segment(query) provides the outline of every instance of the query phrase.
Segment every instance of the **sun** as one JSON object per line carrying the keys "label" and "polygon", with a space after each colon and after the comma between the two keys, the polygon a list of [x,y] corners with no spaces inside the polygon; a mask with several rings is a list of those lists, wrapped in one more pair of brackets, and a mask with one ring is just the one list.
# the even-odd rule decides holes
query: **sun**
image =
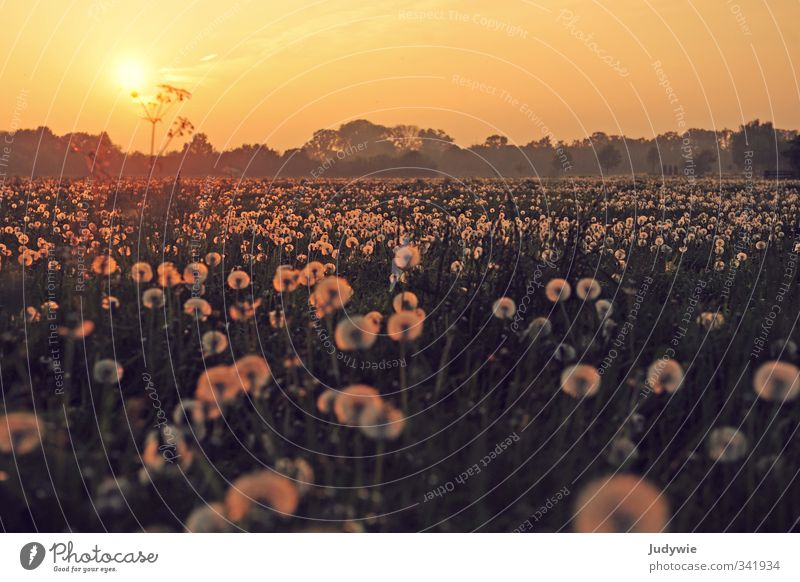
{"label": "sun", "polygon": [[124,90],[132,92],[139,92],[143,89],[146,79],[146,70],[143,64],[139,61],[131,59],[127,59],[120,62],[117,69],[117,77],[119,82]]}

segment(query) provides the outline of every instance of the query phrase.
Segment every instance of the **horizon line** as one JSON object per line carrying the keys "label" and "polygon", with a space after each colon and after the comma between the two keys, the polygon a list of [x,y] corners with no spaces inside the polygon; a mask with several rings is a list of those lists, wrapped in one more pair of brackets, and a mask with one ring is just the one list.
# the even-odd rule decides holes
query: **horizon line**
{"label": "horizon line", "polygon": [[[550,138],[552,145],[563,144],[568,147],[574,146],[579,141],[588,139],[597,134],[604,134],[607,138],[624,141],[652,141],[669,134],[680,136],[696,131],[710,132],[717,136],[725,132],[739,132],[748,124],[757,122],[763,125],[770,124],[775,133],[789,133],[800,134],[800,128],[780,128],[775,126],[772,120],[763,121],[759,118],[755,118],[735,128],[710,129],[699,127],[689,127],[682,133],[672,130],[656,134],[651,137],[643,136],[637,137],[597,130],[581,138],[574,138],[570,141],[558,139],[549,134],[544,135],[541,139]],[[15,135],[20,132],[36,132],[43,129],[48,129],[56,138],[65,138],[72,135],[81,134],[95,137],[103,134],[107,135],[112,144],[119,145],[105,129],[95,133],[85,130],[75,130],[59,134],[47,125],[40,125],[35,127],[0,129],[0,134],[8,134]],[[440,130],[450,137],[444,129],[440,128],[419,126],[412,124],[385,125],[371,121],[365,118],[356,118],[340,124],[338,128],[326,127],[320,128],[315,131],[326,130],[337,131],[347,124],[358,121],[365,121],[375,126],[390,129],[403,126],[415,127],[419,130]],[[256,145],[272,150],[282,155],[291,150],[301,149],[313,139],[313,135],[301,144],[289,147],[283,150],[271,146],[266,142],[243,142],[239,145],[223,150],[216,150],[221,153],[234,150],[242,146]],[[510,141],[505,147],[522,148],[541,140],[532,139],[524,143],[514,143],[509,136],[496,133],[487,135],[486,138],[498,135]],[[484,147],[486,143],[473,143],[465,146],[454,139],[451,144],[462,149],[467,149],[475,147]],[[126,150],[119,148],[127,155],[138,154],[149,156],[147,152],[136,149]],[[208,138],[208,134],[202,131],[196,131],[183,144],[191,143],[194,136],[202,134]],[[183,146],[179,148],[162,152],[161,156],[172,153],[180,153]],[[209,144],[214,145],[209,138]]]}

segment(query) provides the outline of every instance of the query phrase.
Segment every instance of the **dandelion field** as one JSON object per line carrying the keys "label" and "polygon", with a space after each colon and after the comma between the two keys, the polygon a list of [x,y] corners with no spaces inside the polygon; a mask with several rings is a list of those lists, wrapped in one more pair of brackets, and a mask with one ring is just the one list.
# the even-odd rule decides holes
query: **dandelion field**
{"label": "dandelion field", "polygon": [[99,182],[40,179],[6,184],[0,192],[0,319],[0,525],[4,531],[677,531],[797,531],[800,527],[800,420],[798,354],[798,183],[734,180],[573,179],[542,183],[531,180],[244,180],[210,179]]}

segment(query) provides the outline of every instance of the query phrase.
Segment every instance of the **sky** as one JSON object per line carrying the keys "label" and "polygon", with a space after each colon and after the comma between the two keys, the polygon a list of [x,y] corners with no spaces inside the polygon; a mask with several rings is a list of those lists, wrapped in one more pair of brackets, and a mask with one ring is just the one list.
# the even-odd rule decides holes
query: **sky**
{"label": "sky", "polygon": [[734,128],[751,119],[773,120],[777,128],[800,129],[798,0],[406,0],[184,1],[60,0],[0,1],[3,29],[0,41],[0,129],[48,126],[59,135],[71,131],[106,132],[125,149],[148,150],[150,131],[130,93],[150,96],[159,82],[190,90],[193,98],[172,108],[157,131],[161,141],[174,115],[186,116],[219,149],[260,142],[280,150],[302,145],[314,131],[362,118],[387,125],[406,124],[445,129],[461,146],[482,142],[490,133],[507,135],[511,143],[522,144],[548,136],[569,141],[599,131],[642,138],[695,126],[710,129]]}

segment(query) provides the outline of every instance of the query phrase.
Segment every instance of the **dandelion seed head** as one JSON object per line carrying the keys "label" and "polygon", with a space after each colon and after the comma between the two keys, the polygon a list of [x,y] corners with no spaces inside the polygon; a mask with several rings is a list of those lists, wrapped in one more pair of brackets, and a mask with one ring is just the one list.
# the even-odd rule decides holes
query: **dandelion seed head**
{"label": "dandelion seed head", "polygon": [[578,533],[657,533],[666,530],[670,517],[669,506],[663,493],[651,483],[635,475],[629,474],[616,474],[590,482],[579,494],[575,502],[574,526]]}

